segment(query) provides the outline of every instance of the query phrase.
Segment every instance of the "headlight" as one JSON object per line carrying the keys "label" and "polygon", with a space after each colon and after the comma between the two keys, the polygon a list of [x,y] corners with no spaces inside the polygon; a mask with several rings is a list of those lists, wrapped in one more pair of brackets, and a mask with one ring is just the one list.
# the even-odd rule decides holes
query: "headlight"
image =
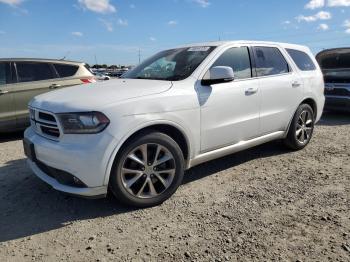
{"label": "headlight", "polygon": [[81,113],[70,113],[56,114],[59,120],[65,134],[94,134],[102,132],[106,128],[110,122],[108,118],[102,113],[98,112],[85,112]]}

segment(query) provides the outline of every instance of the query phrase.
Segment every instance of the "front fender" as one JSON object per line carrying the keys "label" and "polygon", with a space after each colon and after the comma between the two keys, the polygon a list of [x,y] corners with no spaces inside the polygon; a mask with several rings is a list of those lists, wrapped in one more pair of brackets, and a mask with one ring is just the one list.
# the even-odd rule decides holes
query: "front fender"
{"label": "front fender", "polygon": [[[134,134],[146,128],[148,128],[157,125],[168,125],[178,129],[183,135],[185,137],[188,147],[189,157],[188,162],[192,157],[194,153],[194,147],[190,141],[194,141],[191,134],[189,130],[185,128],[181,125],[173,121],[165,120],[151,120],[153,121],[148,121],[138,125],[136,125],[132,128],[124,135],[122,137],[116,145],[108,161],[108,164],[105,172],[104,185],[108,185],[110,176],[115,159],[120,149],[129,138]],[[186,162],[186,167],[188,166]]]}

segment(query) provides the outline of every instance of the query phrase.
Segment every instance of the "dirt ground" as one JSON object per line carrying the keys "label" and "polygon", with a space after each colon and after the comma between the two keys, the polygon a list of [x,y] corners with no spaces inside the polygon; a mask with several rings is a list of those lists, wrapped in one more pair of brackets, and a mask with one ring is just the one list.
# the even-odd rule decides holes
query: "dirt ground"
{"label": "dirt ground", "polygon": [[99,200],[88,200],[67,196],[55,191],[32,175],[26,164],[21,144],[21,134],[0,137],[0,261],[191,261],[350,261],[350,115],[335,115],[327,114],[316,128],[313,140],[307,148],[298,152],[290,152],[279,142],[271,143],[201,165],[187,172],[183,184],[172,198],[160,206],[148,209],[138,210],[123,207],[112,197]]}

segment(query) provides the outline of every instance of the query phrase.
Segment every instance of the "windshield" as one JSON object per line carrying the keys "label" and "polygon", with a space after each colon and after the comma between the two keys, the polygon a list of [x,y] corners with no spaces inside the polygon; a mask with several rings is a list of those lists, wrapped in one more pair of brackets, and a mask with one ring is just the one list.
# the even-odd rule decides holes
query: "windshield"
{"label": "windshield", "polygon": [[216,47],[204,46],[197,46],[195,47],[191,47],[167,50],[159,53],[148,59],[132,70],[124,74],[121,78],[134,79],[165,80],[170,81],[177,81],[185,79],[191,75],[194,71],[203,61]]}

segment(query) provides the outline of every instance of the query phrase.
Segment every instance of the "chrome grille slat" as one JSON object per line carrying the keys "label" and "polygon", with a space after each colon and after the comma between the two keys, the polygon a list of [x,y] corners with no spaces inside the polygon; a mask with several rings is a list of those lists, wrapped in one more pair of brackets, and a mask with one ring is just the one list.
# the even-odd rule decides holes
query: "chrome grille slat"
{"label": "chrome grille slat", "polygon": [[[49,138],[47,139],[59,140],[59,139],[61,135],[61,131],[59,127],[58,122],[54,114],[49,112],[43,111],[39,109],[33,108],[29,108],[31,121],[31,125],[35,132],[44,137]],[[47,120],[49,119],[53,119],[56,121],[55,122]]]}

